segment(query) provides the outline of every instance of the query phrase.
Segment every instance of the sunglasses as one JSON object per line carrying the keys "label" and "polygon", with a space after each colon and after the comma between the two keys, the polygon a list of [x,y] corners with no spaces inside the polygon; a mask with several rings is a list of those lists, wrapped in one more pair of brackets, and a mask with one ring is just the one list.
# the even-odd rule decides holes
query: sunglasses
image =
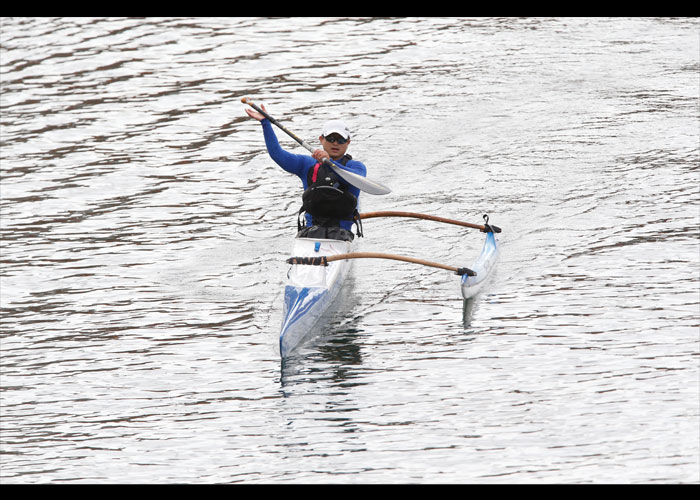
{"label": "sunglasses", "polygon": [[323,138],[330,143],[336,143],[336,142],[340,145],[341,145],[345,144],[348,140],[341,137],[337,135],[331,135]]}

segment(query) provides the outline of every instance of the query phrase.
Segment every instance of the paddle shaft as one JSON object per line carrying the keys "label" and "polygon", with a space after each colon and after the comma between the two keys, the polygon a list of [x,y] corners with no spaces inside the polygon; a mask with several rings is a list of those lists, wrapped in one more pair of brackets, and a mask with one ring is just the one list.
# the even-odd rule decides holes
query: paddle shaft
{"label": "paddle shaft", "polygon": [[445,270],[451,271],[459,275],[467,274],[469,276],[476,276],[475,272],[467,268],[459,268],[429,261],[403,256],[390,254],[370,252],[354,252],[354,253],[331,255],[333,256],[305,257],[292,257],[286,260],[291,264],[313,265],[326,266],[330,262],[342,260],[366,258],[388,259],[412,263]]}
{"label": "paddle shaft", "polygon": [[249,98],[245,97],[241,99],[243,103],[247,104],[267,118],[269,121],[291,137],[302,146],[310,152],[314,152],[314,148],[307,143],[285,127],[254,103],[249,99]]}
{"label": "paddle shaft", "polygon": [[478,229],[484,232],[490,232],[489,227],[493,229],[494,232],[501,232],[501,229],[496,226],[490,225],[489,226],[474,224],[446,218],[424,214],[408,212],[394,211],[379,211],[373,212],[359,214],[360,219],[366,219],[380,217],[403,217],[421,219],[457,225],[470,228]]}
{"label": "paddle shaft", "polygon": [[[383,195],[392,192],[389,188],[380,183],[340,168],[327,158],[323,158],[323,162],[337,174],[347,182],[365,192],[376,195]],[[243,97],[240,101],[247,104],[260,113],[272,123],[279,128],[307,150],[313,154],[314,148],[285,127],[275,119],[255,104],[247,97]]]}

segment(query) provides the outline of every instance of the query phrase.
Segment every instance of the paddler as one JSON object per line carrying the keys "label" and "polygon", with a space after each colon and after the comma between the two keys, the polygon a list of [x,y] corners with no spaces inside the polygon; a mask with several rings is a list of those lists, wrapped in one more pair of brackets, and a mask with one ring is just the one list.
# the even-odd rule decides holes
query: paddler
{"label": "paddler", "polygon": [[[367,170],[364,164],[352,158],[347,152],[351,141],[348,126],[342,120],[330,120],[323,125],[319,139],[322,149],[315,149],[311,156],[290,153],[281,148],[270,120],[257,111],[246,108],[248,116],[257,120],[261,123],[267,149],[270,156],[285,171],[295,174],[301,179],[304,191],[302,196],[303,204],[299,212],[299,218],[305,211],[305,224],[298,220],[298,237],[309,237],[348,240],[352,240],[354,236],[351,231],[357,214],[360,190],[344,181],[330,168],[323,163],[327,159],[334,162],[336,166],[365,177]],[[361,237],[361,228],[358,224],[357,233]],[[263,104],[260,109],[267,112]]]}

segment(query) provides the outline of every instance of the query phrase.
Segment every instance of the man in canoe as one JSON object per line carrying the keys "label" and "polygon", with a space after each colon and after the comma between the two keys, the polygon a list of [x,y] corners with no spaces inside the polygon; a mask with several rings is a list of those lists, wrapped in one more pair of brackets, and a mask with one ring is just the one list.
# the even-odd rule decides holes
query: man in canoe
{"label": "man in canoe", "polygon": [[[267,149],[270,156],[282,169],[296,175],[301,179],[304,191],[302,196],[303,204],[299,212],[299,218],[305,211],[305,224],[298,220],[299,237],[308,237],[351,240],[355,237],[351,232],[353,223],[358,224],[357,231],[358,236],[362,235],[358,220],[354,221],[357,214],[360,190],[341,179],[331,168],[324,164],[325,159],[332,161],[336,166],[362,176],[366,176],[366,168],[364,164],[354,159],[346,152],[351,142],[348,127],[341,120],[332,120],[325,123],[319,137],[322,149],[315,149],[311,156],[290,153],[281,148],[270,121],[260,112],[246,108],[248,116],[257,120],[261,123]],[[262,110],[266,112],[265,106]]]}

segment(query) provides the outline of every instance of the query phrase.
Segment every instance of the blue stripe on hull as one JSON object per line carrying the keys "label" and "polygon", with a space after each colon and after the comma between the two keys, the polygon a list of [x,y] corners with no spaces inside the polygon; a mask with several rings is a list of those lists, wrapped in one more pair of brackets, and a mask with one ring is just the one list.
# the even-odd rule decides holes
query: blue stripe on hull
{"label": "blue stripe on hull", "polygon": [[310,331],[328,307],[331,298],[328,289],[321,287],[295,287],[288,284],[285,288],[284,301],[284,320],[280,334],[280,353],[282,357],[287,356],[304,338]]}

